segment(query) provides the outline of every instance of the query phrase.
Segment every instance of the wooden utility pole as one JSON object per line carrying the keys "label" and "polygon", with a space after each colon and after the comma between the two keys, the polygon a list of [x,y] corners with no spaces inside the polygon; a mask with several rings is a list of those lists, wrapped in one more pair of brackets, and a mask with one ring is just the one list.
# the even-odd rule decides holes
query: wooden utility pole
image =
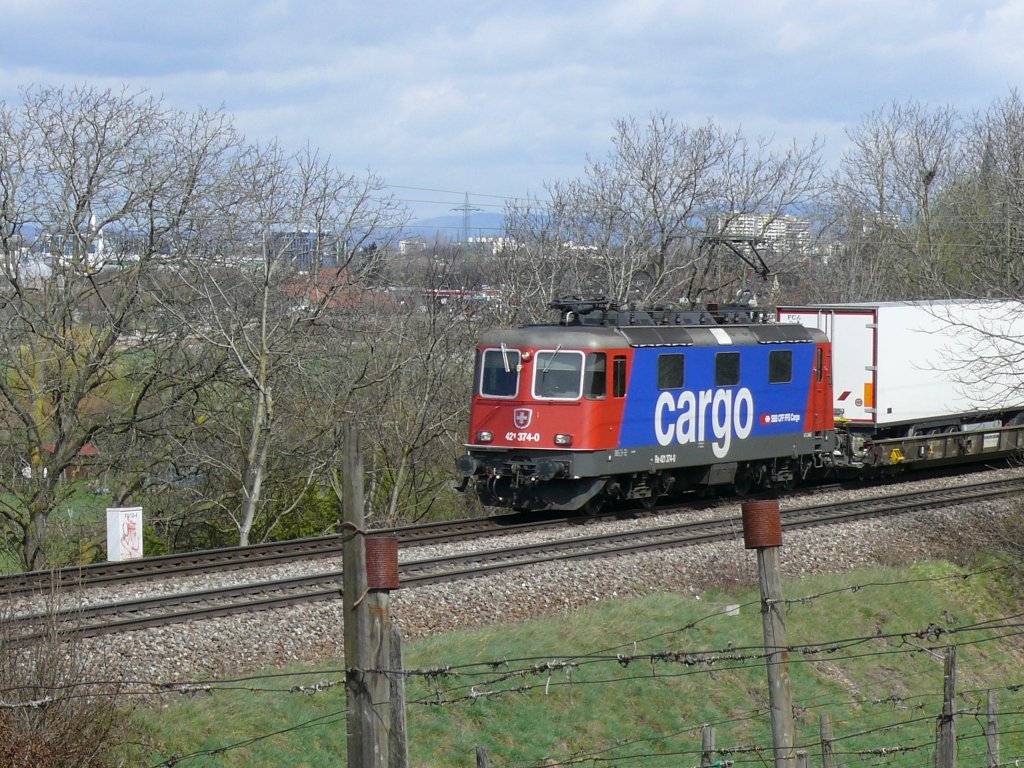
{"label": "wooden utility pole", "polygon": [[[384,713],[388,712],[389,684],[384,675],[369,671],[376,668],[386,668],[390,658],[380,665],[375,664],[376,653],[382,645],[389,644],[390,632],[382,633],[381,622],[371,619],[371,602],[378,619],[380,614],[379,597],[370,598],[366,565],[363,475],[363,467],[357,427],[351,423],[346,426],[343,464],[343,603],[347,712],[347,746],[348,768],[388,768],[388,723]],[[384,604],[386,610],[387,598],[385,593]]]}
{"label": "wooden utility pole", "polygon": [[745,548],[757,550],[764,643],[767,659],[767,671],[775,768],[794,768],[796,763],[791,684],[788,665],[788,647],[784,618],[779,553],[782,539],[780,511],[778,501],[750,501],[742,504],[742,514]]}
{"label": "wooden utility pole", "polygon": [[937,721],[935,764],[936,768],[956,768],[956,731],[955,727],[956,709],[956,661],[957,651],[956,646],[951,646],[946,649],[944,668],[944,689],[943,710]]}

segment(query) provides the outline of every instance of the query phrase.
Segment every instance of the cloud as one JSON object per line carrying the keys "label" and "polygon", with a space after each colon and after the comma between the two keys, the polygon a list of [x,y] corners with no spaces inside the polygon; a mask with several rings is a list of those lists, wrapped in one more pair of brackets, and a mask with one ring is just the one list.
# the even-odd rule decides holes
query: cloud
{"label": "cloud", "polygon": [[287,146],[318,145],[348,169],[373,168],[395,183],[515,195],[582,169],[586,156],[603,157],[616,119],[662,111],[683,122],[715,121],[786,141],[824,134],[832,151],[844,142],[842,128],[896,98],[981,109],[1023,78],[1024,56],[1015,37],[1024,23],[1024,3],[881,0],[763,0],[725,4],[708,0],[525,0],[515,3],[398,0],[370,5],[352,0],[230,0],[159,3],[95,0],[86,6],[66,0],[0,0],[7,33],[0,57],[0,98],[16,101],[18,85],[48,83],[147,88],[183,109],[224,106],[252,140],[278,136]]}

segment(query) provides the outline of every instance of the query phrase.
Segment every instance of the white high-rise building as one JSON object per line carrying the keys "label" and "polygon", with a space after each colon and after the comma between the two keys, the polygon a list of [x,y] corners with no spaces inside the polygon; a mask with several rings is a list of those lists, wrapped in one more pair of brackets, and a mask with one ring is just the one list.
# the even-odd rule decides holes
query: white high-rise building
{"label": "white high-rise building", "polygon": [[806,218],[789,215],[763,214],[737,214],[719,217],[717,223],[722,236],[743,238],[750,237],[760,237],[779,255],[809,256],[811,244],[811,221]]}

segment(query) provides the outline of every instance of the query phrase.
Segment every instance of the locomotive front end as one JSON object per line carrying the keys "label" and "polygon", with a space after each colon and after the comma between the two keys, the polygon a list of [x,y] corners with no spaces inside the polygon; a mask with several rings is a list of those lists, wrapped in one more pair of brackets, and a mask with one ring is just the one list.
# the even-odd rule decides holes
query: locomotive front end
{"label": "locomotive front end", "polygon": [[477,349],[467,453],[458,459],[457,470],[474,487],[484,505],[509,507],[519,510],[577,510],[600,492],[606,480],[594,453],[614,447],[621,408],[610,396],[609,385],[616,365],[625,373],[626,346],[620,337],[599,329],[540,326],[491,333],[483,339]]}

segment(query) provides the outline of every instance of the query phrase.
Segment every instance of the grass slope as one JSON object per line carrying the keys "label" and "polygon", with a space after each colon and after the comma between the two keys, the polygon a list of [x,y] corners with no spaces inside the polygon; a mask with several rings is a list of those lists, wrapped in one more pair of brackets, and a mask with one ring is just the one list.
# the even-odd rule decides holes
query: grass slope
{"label": "grass slope", "polygon": [[[585,764],[652,767],[697,765],[702,722],[715,724],[718,749],[738,750],[722,756],[739,764],[770,765],[770,725],[757,586],[742,591],[707,594],[700,600],[671,593],[601,604],[569,616],[448,635],[413,644],[406,649],[406,668],[425,672],[411,677],[406,691],[411,766],[475,766],[475,747],[485,747],[494,766],[534,766],[579,760]],[[982,733],[986,688],[999,688],[1002,761],[1024,756],[1024,693],[1012,689],[1024,683],[1024,649],[1018,627],[1006,571],[967,572],[944,562],[898,570],[881,568],[786,582],[787,622],[798,742],[817,758],[819,714],[831,715],[839,762],[854,765],[922,766],[931,764],[936,718],[942,707],[943,647],[958,645],[959,701],[958,735],[961,764],[984,764],[985,742]],[[341,684],[311,695],[287,692],[290,686],[342,681],[341,660],[334,666],[290,676],[247,680],[138,712],[141,743],[123,758],[128,765],[155,765],[170,757],[210,751],[173,763],[178,766],[288,766],[318,768],[345,763],[345,692]],[[741,605],[738,615],[725,610],[730,603]],[[274,732],[275,736],[233,746]],[[448,673],[425,674],[445,667]]]}

